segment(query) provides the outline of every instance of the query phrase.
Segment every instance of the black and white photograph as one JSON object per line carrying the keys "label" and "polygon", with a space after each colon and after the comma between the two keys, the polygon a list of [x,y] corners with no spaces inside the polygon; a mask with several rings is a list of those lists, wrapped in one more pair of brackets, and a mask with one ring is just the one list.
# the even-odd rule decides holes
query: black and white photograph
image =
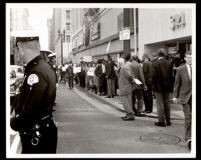
{"label": "black and white photograph", "polygon": [[196,158],[196,64],[196,3],[120,3],[5,3],[6,13],[6,158],[13,158]]}

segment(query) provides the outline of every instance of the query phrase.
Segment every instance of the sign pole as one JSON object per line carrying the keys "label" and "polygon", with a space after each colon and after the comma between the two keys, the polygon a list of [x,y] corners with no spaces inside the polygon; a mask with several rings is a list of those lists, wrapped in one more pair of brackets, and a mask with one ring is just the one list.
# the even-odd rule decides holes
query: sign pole
{"label": "sign pole", "polygon": [[[128,8],[124,8],[123,11],[123,26],[124,28],[129,27],[130,27],[130,16],[129,18],[130,14],[130,9]],[[123,52],[125,58],[127,54],[130,54],[130,39],[126,40],[123,40]]]}

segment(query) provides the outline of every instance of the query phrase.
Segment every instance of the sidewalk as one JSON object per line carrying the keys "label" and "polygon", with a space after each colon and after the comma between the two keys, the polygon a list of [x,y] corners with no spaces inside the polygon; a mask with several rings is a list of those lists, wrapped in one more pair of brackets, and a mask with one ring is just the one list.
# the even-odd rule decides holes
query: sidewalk
{"label": "sidewalk", "polygon": [[[113,98],[106,98],[105,99],[106,95],[104,96],[100,96],[97,94],[96,94],[90,90],[85,89],[79,86],[80,85],[75,85],[76,88],[81,91],[86,93],[91,97],[93,97],[102,101],[105,103],[106,103],[112,107],[122,112],[126,112],[125,111],[121,103],[120,96],[116,96]],[[180,104],[175,104],[171,103],[170,105],[171,109],[171,119],[178,120],[184,120],[184,115],[182,107]],[[156,100],[154,98],[153,105],[153,112],[151,113],[145,113],[146,118],[147,117],[156,118],[158,117],[157,112]],[[143,107],[144,109],[144,106]]]}

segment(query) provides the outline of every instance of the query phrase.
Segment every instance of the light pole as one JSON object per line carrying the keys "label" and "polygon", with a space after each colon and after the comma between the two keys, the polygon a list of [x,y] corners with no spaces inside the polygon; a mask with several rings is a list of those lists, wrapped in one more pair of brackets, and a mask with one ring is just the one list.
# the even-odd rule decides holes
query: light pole
{"label": "light pole", "polygon": [[[63,39],[65,42],[65,28],[63,31],[63,35],[62,32],[60,30],[59,28],[58,33],[60,37],[61,45],[61,64],[63,67]],[[63,38],[62,39],[62,37],[63,37]]]}

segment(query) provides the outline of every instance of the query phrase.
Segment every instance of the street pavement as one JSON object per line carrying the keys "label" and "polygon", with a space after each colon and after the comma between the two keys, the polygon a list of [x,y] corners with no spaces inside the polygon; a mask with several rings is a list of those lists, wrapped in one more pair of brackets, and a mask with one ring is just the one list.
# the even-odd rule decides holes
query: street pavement
{"label": "street pavement", "polygon": [[[59,84],[57,91],[56,103],[54,115],[54,119],[58,128],[58,135],[57,154],[123,154],[127,153],[131,154],[160,153],[189,153],[184,140],[184,121],[178,107],[173,108],[178,114],[172,114],[172,126],[162,127],[158,127],[153,124],[157,121],[157,116],[154,112],[152,116],[138,117],[133,121],[122,121],[120,117],[125,116],[125,113],[118,96],[113,99],[107,99],[104,97],[76,86],[72,89],[69,89],[68,85]],[[147,141],[146,136],[150,134],[157,136],[150,138],[153,141]],[[20,142],[15,152],[20,153],[21,149]],[[173,142],[173,138],[179,139],[178,143]],[[11,139],[11,147],[13,141]],[[146,139],[146,142],[141,140]],[[164,141],[166,143],[159,143]]]}
{"label": "street pavement", "polygon": [[[88,91],[77,86],[73,89],[69,89],[68,85],[60,85],[58,89],[56,102],[57,102],[54,115],[59,131],[57,153],[59,154],[72,153],[76,154],[89,153],[89,154],[94,153],[96,154],[101,153],[123,153],[128,153],[132,154],[137,153],[188,153],[183,137],[184,132],[184,121],[182,119],[172,119],[172,125],[167,127],[158,127],[154,126],[154,122],[158,119],[149,117],[136,117],[136,121],[122,121],[120,117],[125,115],[123,108],[116,108],[109,103],[103,100],[105,97],[100,98],[100,96],[96,95],[90,91]],[[180,138],[180,142],[176,144],[162,144],[142,142],[141,137],[149,133],[155,133],[168,134]],[[116,103],[120,103],[117,96],[116,99]]]}

